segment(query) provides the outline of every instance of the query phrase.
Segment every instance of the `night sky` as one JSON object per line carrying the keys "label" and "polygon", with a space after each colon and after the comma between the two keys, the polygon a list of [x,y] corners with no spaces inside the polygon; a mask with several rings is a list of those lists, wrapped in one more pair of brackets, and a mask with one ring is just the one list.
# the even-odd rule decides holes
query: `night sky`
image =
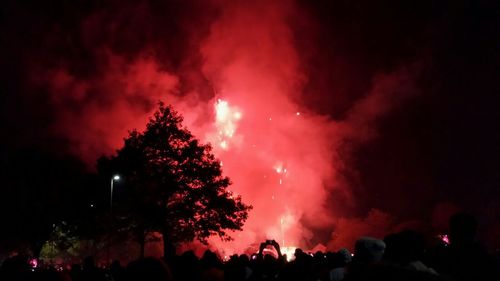
{"label": "night sky", "polygon": [[[457,210],[472,212],[479,219],[482,239],[492,246],[499,247],[500,223],[500,86],[500,8],[497,1],[434,1],[368,1],[279,1],[276,5],[263,1],[179,1],[161,0],[139,1],[22,1],[6,0],[1,3],[0,26],[0,106],[1,140],[0,221],[5,241],[23,232],[27,224],[40,227],[85,210],[91,200],[104,200],[99,180],[89,178],[86,174],[95,172],[95,161],[100,155],[114,153],[129,129],[144,126],[146,118],[160,99],[173,104],[192,126],[194,133],[206,132],[201,120],[214,113],[200,105],[210,103],[232,84],[222,58],[255,57],[263,77],[278,77],[286,89],[301,88],[293,93],[287,93],[285,99],[311,116],[321,116],[342,134],[331,148],[335,152],[324,162],[335,166],[335,179],[321,188],[326,212],[337,218],[334,222],[314,225],[306,218],[300,219],[302,225],[314,233],[311,243],[329,244],[332,231],[348,231],[349,225],[384,220],[384,225],[419,224],[436,231],[445,231],[444,217]],[[233,100],[241,101],[254,96],[233,94]],[[283,57],[275,58],[274,46],[281,46]],[[270,37],[260,32],[271,25]],[[255,51],[244,49],[248,43]],[[318,124],[310,121],[307,126]]]}

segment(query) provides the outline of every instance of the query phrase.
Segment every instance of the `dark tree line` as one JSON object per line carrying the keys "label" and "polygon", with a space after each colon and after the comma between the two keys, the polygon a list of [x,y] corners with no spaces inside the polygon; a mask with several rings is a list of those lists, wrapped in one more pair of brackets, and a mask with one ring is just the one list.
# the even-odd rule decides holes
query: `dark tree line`
{"label": "dark tree line", "polygon": [[[69,248],[75,238],[90,241],[102,249],[103,245],[132,239],[141,245],[140,256],[144,254],[145,243],[151,239],[159,239],[152,232],[163,234],[165,256],[174,251],[177,244],[197,239],[205,243],[208,237],[216,235],[224,239],[231,239],[228,231],[241,230],[251,207],[243,203],[239,196],[235,196],[227,189],[231,183],[230,179],[223,175],[220,163],[214,156],[210,145],[200,143],[182,124],[182,117],[169,106],[160,103],[158,109],[149,121],[144,132],[132,130],[116,154],[108,157],[104,156],[97,161],[97,174],[91,171],[75,158],[61,157],[59,153],[45,153],[35,149],[21,149],[7,152],[2,159],[2,196],[0,196],[0,214],[2,221],[2,230],[0,234],[0,251],[30,252],[35,256],[39,255],[43,245],[49,240],[62,250]],[[118,173],[123,179],[115,183],[114,200],[111,212],[110,200],[110,178]]]}
{"label": "dark tree line", "polygon": [[144,132],[133,130],[124,141],[124,146],[113,156],[100,158],[98,166],[99,171],[110,179],[115,173],[121,175],[124,180],[122,184],[123,196],[113,207],[113,217],[120,227],[128,233],[132,233],[135,240],[139,242],[143,254],[147,233],[158,232],[163,236],[165,256],[171,254],[177,244],[197,239],[205,244],[209,236],[216,235],[223,239],[231,239],[227,231],[241,230],[251,207],[243,203],[240,196],[235,196],[227,189],[231,183],[230,179],[223,175],[220,163],[214,156],[210,145],[200,143],[182,124],[182,117],[171,107],[160,103],[158,109],[148,123]]}

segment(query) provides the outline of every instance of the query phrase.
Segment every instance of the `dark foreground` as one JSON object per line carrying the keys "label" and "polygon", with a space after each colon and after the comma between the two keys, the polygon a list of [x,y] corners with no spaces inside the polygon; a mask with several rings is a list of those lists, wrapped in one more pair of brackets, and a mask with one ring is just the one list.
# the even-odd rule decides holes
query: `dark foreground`
{"label": "dark foreground", "polygon": [[[88,258],[80,265],[73,265],[69,271],[52,268],[31,268],[26,258],[16,256],[5,260],[0,268],[0,281],[17,280],[105,281],[125,281],[148,280],[154,281],[185,280],[256,280],[302,280],[313,281],[366,280],[440,280],[448,281],[477,280],[500,280],[499,269],[499,254],[490,254],[474,240],[475,224],[468,216],[457,215],[450,220],[450,242],[426,247],[423,237],[419,233],[409,230],[386,236],[383,241],[365,236],[357,240],[352,254],[344,248],[336,252],[326,252],[306,253],[299,249],[296,250],[292,261],[287,261],[287,257],[281,254],[279,246],[275,241],[262,243],[259,252],[253,255],[234,255],[224,262],[213,252],[207,250],[200,259],[191,251],[164,259],[146,258],[133,261],[124,267],[116,261],[107,270],[96,267],[92,258]],[[265,248],[273,247],[275,255],[263,254]]]}

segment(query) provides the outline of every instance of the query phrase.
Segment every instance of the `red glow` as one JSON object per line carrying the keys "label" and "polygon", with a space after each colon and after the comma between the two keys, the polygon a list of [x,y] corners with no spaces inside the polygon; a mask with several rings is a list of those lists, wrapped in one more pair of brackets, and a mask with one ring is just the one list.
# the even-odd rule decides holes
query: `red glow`
{"label": "red glow", "polygon": [[445,245],[449,245],[450,243],[449,238],[447,234],[442,234],[444,235],[438,235],[438,237]]}
{"label": "red glow", "polygon": [[[309,243],[316,229],[331,231],[336,227],[344,230],[343,237],[358,233],[343,216],[357,206],[349,187],[339,171],[345,168],[348,151],[340,158],[339,151],[345,143],[354,146],[375,136],[374,122],[406,95],[398,90],[411,82],[405,71],[378,77],[373,83],[371,91],[355,103],[342,120],[334,120],[316,113],[299,102],[309,95],[322,93],[305,93],[303,89],[307,80],[289,23],[290,19],[302,20],[303,16],[291,1],[221,1],[221,13],[212,23],[208,37],[204,39],[199,49],[204,61],[201,71],[214,89],[215,96],[200,98],[202,94],[195,91],[183,92],[178,74],[165,71],[161,60],[144,49],[144,55],[126,59],[105,48],[95,51],[102,62],[99,75],[83,78],[75,77],[67,68],[54,69],[37,79],[48,81],[53,105],[61,109],[53,129],[67,138],[72,145],[71,150],[92,165],[101,153],[109,154],[122,145],[123,138],[132,127],[142,130],[159,100],[173,105],[184,117],[184,124],[201,140],[212,143],[216,156],[222,160],[224,173],[233,180],[232,191],[254,207],[242,232],[233,233],[234,241],[223,244],[217,237],[211,240],[212,244],[226,251],[226,255],[246,250],[252,243],[259,243],[266,239],[275,239],[284,247],[314,247]],[[383,215],[380,224],[366,224],[375,229],[382,229],[379,225],[385,223]],[[101,16],[97,15],[89,18],[86,28]],[[366,219],[377,219],[381,216],[370,216]],[[327,198],[335,192],[336,198]],[[344,242],[352,241],[347,239],[337,241]],[[76,108],[69,105],[78,104]]]}
{"label": "red glow", "polygon": [[332,221],[324,207],[326,184],[331,183],[335,174],[332,161],[335,157],[332,148],[335,141],[335,124],[315,114],[304,116],[299,113],[308,110],[295,102],[294,98],[301,95],[303,80],[297,53],[292,42],[291,32],[285,20],[294,9],[287,3],[258,2],[252,5],[231,2],[225,7],[223,16],[212,27],[211,32],[202,49],[206,62],[204,70],[207,77],[211,77],[219,95],[215,103],[215,123],[211,128],[204,127],[197,135],[205,135],[207,141],[219,144],[214,151],[224,164],[224,171],[234,182],[232,189],[254,206],[243,232],[234,233],[235,242],[222,243],[216,238],[210,242],[229,251],[243,251],[252,243],[257,243],[266,239],[275,239],[284,247],[295,245],[310,246],[303,243],[311,236],[312,231],[304,226],[301,220],[314,219],[316,224],[325,224]]}

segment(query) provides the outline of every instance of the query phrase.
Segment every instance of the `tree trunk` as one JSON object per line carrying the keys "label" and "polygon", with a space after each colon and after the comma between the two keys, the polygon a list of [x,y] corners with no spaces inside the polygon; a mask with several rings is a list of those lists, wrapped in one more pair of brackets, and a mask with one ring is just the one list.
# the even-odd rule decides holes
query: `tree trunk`
{"label": "tree trunk", "polygon": [[142,235],[142,236],[139,241],[140,247],[140,258],[144,258],[145,254],[145,243],[146,243],[145,239],[145,235]]}
{"label": "tree trunk", "polygon": [[147,237],[145,228],[141,225],[134,230],[134,240],[139,244],[140,248],[139,254],[139,258],[144,258],[145,254],[145,249],[146,239]]}
{"label": "tree trunk", "polygon": [[32,253],[33,257],[38,258],[39,258],[43,245],[43,243],[39,241],[32,241],[30,242],[30,246]]}
{"label": "tree trunk", "polygon": [[163,245],[163,255],[166,260],[170,260],[174,258],[176,253],[176,248],[171,239],[169,239],[168,231],[167,230],[163,230],[165,231],[162,231]]}

